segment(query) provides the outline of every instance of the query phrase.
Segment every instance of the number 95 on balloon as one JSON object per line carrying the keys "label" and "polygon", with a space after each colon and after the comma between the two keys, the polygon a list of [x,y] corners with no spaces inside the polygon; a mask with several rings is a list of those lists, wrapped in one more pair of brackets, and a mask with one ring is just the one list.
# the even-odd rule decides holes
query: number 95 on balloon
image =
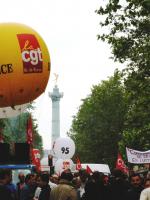
{"label": "number 95 on balloon", "polygon": [[75,152],[75,145],[74,141],[71,138],[67,137],[69,138],[65,137],[67,138],[60,138],[56,139],[54,143],[53,149],[55,156],[55,157],[63,159],[68,159],[72,158]]}

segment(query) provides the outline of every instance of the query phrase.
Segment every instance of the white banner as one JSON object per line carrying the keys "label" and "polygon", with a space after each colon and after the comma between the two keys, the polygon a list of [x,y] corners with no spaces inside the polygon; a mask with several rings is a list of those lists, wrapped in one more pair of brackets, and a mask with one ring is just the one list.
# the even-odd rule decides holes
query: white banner
{"label": "white banner", "polygon": [[150,150],[146,151],[143,152],[131,149],[126,147],[127,156],[128,160],[128,162],[138,164],[143,164],[150,163]]}

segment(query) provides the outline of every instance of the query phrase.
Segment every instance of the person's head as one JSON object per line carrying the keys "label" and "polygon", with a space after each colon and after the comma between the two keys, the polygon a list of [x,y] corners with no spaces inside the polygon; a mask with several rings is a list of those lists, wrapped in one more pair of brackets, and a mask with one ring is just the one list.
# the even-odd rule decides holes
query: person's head
{"label": "person's head", "polygon": [[71,172],[69,172],[63,171],[61,174],[60,179],[62,179],[66,180],[70,182],[73,180],[73,176]]}
{"label": "person's head", "polygon": [[82,183],[85,183],[87,180],[88,179],[88,175],[85,169],[81,169],[79,172],[79,175]]}
{"label": "person's head", "polygon": [[32,174],[32,181],[31,179],[32,185],[36,185],[37,183],[36,184],[37,174]]}
{"label": "person's head", "polygon": [[59,182],[59,176],[57,174],[53,174],[50,178],[50,181],[56,184],[60,183]]}
{"label": "person's head", "polygon": [[18,174],[18,178],[20,182],[20,183],[24,183],[25,181],[25,177],[23,172],[21,172]]}
{"label": "person's head", "polygon": [[41,174],[39,177],[39,185],[41,188],[47,185],[48,185],[49,181],[49,174],[47,173],[43,173],[45,174]]}
{"label": "person's head", "polygon": [[146,178],[144,181],[144,188],[149,188],[150,186],[150,178]]}
{"label": "person's head", "polygon": [[109,183],[109,176],[108,175],[104,175],[103,179],[104,185],[108,185]]}
{"label": "person's head", "polygon": [[3,186],[4,185],[8,184],[8,180],[7,171],[6,169],[0,169],[0,182]]}
{"label": "person's head", "polygon": [[5,169],[5,175],[7,184],[10,184],[12,181],[12,170],[8,169]]}
{"label": "person's head", "polygon": [[94,182],[103,184],[104,182],[103,183],[104,174],[100,172],[96,171],[94,171],[92,177],[92,179]]}
{"label": "person's head", "polygon": [[112,173],[112,176],[116,179],[125,179],[126,177],[124,173],[119,169],[117,169],[115,168]]}
{"label": "person's head", "polygon": [[29,173],[29,174],[26,175],[25,179],[25,183],[28,185],[33,185],[33,175]]}
{"label": "person's head", "polygon": [[79,177],[74,177],[72,181],[73,186],[77,189],[80,188],[81,184],[81,181]]}
{"label": "person's head", "polygon": [[130,176],[130,183],[133,187],[137,187],[141,186],[142,182],[142,179],[139,174],[134,174]]}
{"label": "person's head", "polygon": [[36,177],[36,185],[39,186],[40,184],[40,175],[39,173]]}

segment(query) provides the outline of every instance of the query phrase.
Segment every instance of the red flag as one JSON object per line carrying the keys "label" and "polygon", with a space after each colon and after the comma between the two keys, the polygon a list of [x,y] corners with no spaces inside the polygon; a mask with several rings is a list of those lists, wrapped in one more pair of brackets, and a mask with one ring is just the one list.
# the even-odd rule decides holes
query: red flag
{"label": "red flag", "polygon": [[32,149],[32,164],[36,166],[36,169],[38,172],[41,171],[41,167],[40,158],[40,151],[37,149]]}
{"label": "red flag", "polygon": [[28,144],[32,144],[33,140],[33,136],[32,127],[32,120],[31,115],[30,115],[27,122],[27,142]]}
{"label": "red flag", "polygon": [[127,167],[124,162],[120,153],[118,153],[118,156],[116,164],[116,169],[118,169],[125,173],[126,174],[128,174],[129,171]]}
{"label": "red flag", "polygon": [[80,170],[82,167],[81,163],[79,158],[77,156],[76,161],[76,170]]}
{"label": "red flag", "polygon": [[87,173],[89,174],[93,173],[90,167],[87,165],[86,170]]}

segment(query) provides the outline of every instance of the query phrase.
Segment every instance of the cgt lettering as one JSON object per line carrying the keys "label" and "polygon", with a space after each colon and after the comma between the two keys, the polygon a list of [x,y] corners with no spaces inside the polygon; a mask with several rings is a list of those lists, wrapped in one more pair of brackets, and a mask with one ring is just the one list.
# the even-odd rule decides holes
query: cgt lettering
{"label": "cgt lettering", "polygon": [[13,65],[11,64],[4,64],[0,65],[0,74],[6,74],[14,72],[13,71]]}
{"label": "cgt lettering", "polygon": [[41,48],[38,48],[36,49],[28,51],[30,50],[24,50],[22,53],[22,57],[23,61],[28,63],[29,62],[33,65],[37,65],[39,61],[43,61],[42,57],[42,53],[40,49]]}

